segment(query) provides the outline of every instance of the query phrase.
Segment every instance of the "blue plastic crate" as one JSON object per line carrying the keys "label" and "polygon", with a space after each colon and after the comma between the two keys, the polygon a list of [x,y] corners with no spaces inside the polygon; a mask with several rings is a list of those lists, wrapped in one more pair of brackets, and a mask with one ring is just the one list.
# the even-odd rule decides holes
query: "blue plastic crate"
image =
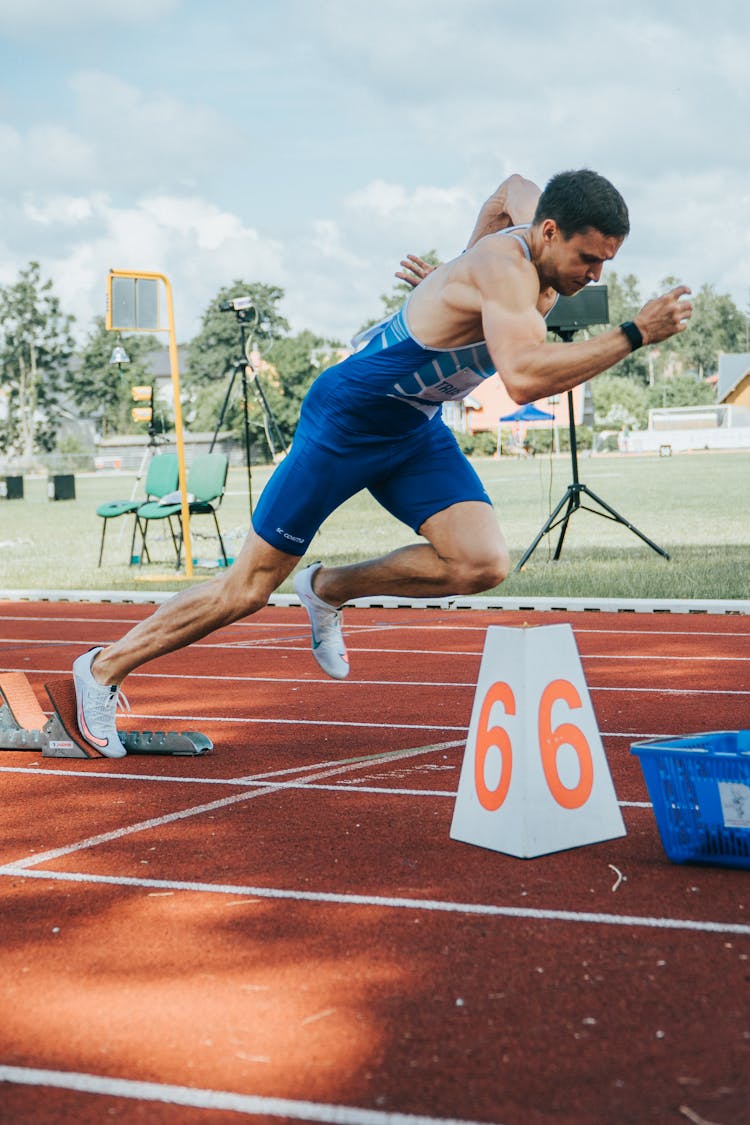
{"label": "blue plastic crate", "polygon": [[663,844],[668,857],[675,863],[698,863],[750,868],[750,730],[708,732],[679,738],[633,743],[630,751],[639,757]]}

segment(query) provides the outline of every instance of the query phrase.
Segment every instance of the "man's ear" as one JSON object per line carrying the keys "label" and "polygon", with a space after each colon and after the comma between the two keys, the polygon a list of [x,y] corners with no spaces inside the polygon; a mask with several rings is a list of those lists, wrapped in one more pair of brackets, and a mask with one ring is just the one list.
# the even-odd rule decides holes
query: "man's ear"
{"label": "man's ear", "polygon": [[545,244],[551,244],[560,233],[559,227],[554,219],[548,218],[542,221],[541,227],[542,239]]}

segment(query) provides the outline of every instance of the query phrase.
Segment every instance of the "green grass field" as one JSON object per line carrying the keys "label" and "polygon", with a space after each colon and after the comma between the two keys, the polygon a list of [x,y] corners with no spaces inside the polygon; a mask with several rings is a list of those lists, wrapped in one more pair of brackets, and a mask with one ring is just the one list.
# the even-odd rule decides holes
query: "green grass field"
{"label": "green grass field", "polygon": [[[671,555],[670,562],[661,558],[625,527],[581,509],[573,514],[559,562],[552,561],[558,534],[546,535],[522,573],[514,573],[494,592],[510,596],[747,599],[750,595],[750,453],[700,453],[665,458],[606,455],[580,458],[580,480]],[[26,477],[24,500],[0,500],[0,590],[167,590],[185,587],[174,579],[174,555],[157,527],[149,533],[154,562],[141,568],[128,566],[131,525],[129,518],[109,523],[103,567],[97,568],[101,523],[94,510],[103,501],[130,497],[135,476],[94,474],[76,476],[76,500],[50,501],[45,477]],[[572,479],[568,456],[524,460],[474,460],[493,501],[516,565]],[[315,540],[309,556],[327,563],[349,562],[381,554],[416,539],[365,495],[361,494],[332,516]],[[232,469],[220,517],[230,555],[237,552],[250,522],[246,470]],[[219,553],[207,519],[196,518],[192,524],[194,558],[215,561]],[[253,494],[256,499],[268,478],[270,468],[253,468]],[[196,580],[213,571],[196,566]]]}

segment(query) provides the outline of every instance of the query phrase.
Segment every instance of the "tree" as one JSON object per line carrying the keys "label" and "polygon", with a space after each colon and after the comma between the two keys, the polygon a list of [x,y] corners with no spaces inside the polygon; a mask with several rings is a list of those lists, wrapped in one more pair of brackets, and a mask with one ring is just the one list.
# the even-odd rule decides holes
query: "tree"
{"label": "tree", "polygon": [[649,402],[648,390],[639,379],[619,376],[613,372],[604,372],[591,381],[595,421],[597,429],[642,428],[647,425]]}
{"label": "tree", "polygon": [[[261,399],[261,389],[286,446],[291,442],[303,397],[315,377],[339,358],[336,344],[307,330],[290,337],[288,321],[279,312],[278,305],[284,295],[282,288],[236,280],[231,286],[220,291],[204,314],[201,330],[189,345],[185,383],[191,394],[190,422],[194,428],[212,430],[219,423],[236,363],[241,359],[241,325],[245,324],[246,348],[255,350],[262,358],[256,376],[248,379],[248,415],[253,439],[266,445],[264,408]],[[222,427],[241,439],[244,433],[243,404],[239,382],[235,381],[222,420]],[[254,310],[244,323],[232,310],[222,311],[220,306],[237,297],[250,297]]]}
{"label": "tree", "polygon": [[714,386],[690,373],[682,373],[669,378],[664,378],[648,389],[647,400],[650,408],[673,408],[709,404],[717,401]]}
{"label": "tree", "polygon": [[130,361],[119,368],[111,362],[112,351],[119,337],[106,329],[104,317],[97,317],[85,343],[77,355],[69,377],[70,395],[84,416],[97,418],[101,434],[139,432],[141,427],[131,420],[132,399],[131,387],[153,382],[146,363],[149,354],[159,348],[159,342],[151,335],[137,334],[130,335],[122,342]]}
{"label": "tree", "polygon": [[7,414],[0,426],[0,447],[19,458],[22,468],[31,467],[36,446],[48,450],[54,447],[58,421],[54,409],[59,397],[74,344],[71,334],[72,316],[63,314],[59,300],[54,294],[51,280],[42,281],[39,263],[32,261],[19,275],[18,281],[13,285],[0,289],[0,370]]}
{"label": "tree", "polygon": [[273,400],[269,399],[280,429],[286,441],[291,441],[296,427],[302,400],[313,381],[320,373],[340,360],[342,353],[341,348],[334,342],[323,338],[309,331],[303,331],[297,335],[284,337],[274,341],[265,356],[277,374]]}
{"label": "tree", "polygon": [[728,294],[718,295],[712,285],[705,284],[692,298],[694,309],[688,330],[672,340],[674,350],[686,366],[702,377],[714,374],[718,369],[718,359],[721,352],[739,352],[745,349],[746,331],[745,318]]}
{"label": "tree", "polygon": [[203,387],[223,379],[231,370],[240,353],[241,345],[241,323],[233,310],[222,311],[221,305],[240,297],[249,297],[254,310],[247,310],[247,317],[244,321],[246,338],[262,352],[275,338],[288,332],[289,324],[276,307],[285,294],[281,288],[258,283],[248,283],[238,280],[220,291],[204,313],[200,330],[187,347],[186,386]]}
{"label": "tree", "polygon": [[[280,287],[237,280],[218,293],[204,313],[201,328],[188,346],[185,385],[191,400],[187,418],[192,429],[213,431],[221,420],[221,428],[242,440],[244,433],[243,404],[239,380],[231,381],[238,361],[242,359],[242,337],[244,329],[246,352],[253,348],[263,353],[275,338],[287,332],[289,325],[276,307],[285,294]],[[251,427],[251,437],[266,445],[263,413],[252,386],[248,383],[248,417]],[[241,297],[248,297],[252,307],[242,311],[242,319],[231,309],[221,309],[222,305]],[[274,393],[265,380],[264,389]]]}

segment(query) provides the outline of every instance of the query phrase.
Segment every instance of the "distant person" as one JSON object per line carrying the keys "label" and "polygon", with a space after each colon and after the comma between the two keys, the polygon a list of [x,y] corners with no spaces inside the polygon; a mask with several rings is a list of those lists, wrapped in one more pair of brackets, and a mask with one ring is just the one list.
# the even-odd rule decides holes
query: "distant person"
{"label": "distant person", "polygon": [[644,344],[654,344],[684,330],[692,311],[683,285],[646,304],[632,321],[581,342],[547,343],[545,317],[560,293],[570,297],[600,278],[604,263],[613,259],[629,231],[628,207],[612,184],[591,170],[554,175],[543,192],[519,175],[510,176],[483,205],[465,253],[432,270],[414,256],[405,263],[419,283],[402,309],[369,333],[361,350],[318,376],[305,398],[291,450],[275,471],[256,505],[249,535],[234,565],[222,575],[178,594],[114,644],[86,652],[73,664],[81,734],[106,757],[124,756],[115,721],[118,686],[133,669],[261,609],[298,564],[324,520],[349,498],[366,488],[382,506],[426,540],[365,562],[327,568],[315,563],[295,575],[294,587],[311,620],[313,654],[327,675],[343,679],[350,672],[341,627],[340,606],[352,599],[374,594],[421,598],[477,593],[496,586],[509,574],[509,553],[486,491],[440,415],[442,402],[461,399],[497,371],[515,403],[523,404],[568,390],[607,369]]}

